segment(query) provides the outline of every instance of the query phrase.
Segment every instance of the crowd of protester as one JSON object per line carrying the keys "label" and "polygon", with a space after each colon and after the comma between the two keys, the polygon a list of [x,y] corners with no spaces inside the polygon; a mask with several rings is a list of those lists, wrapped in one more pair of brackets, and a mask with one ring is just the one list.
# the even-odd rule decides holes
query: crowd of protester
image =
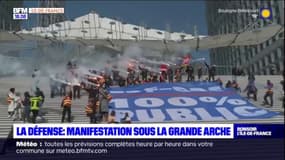
{"label": "crowd of protester", "polygon": [[[116,85],[121,87],[126,86],[143,84],[148,83],[167,83],[182,82],[183,80],[182,76],[186,75],[186,82],[204,81],[205,82],[216,82],[224,88],[231,88],[240,94],[242,90],[236,80],[228,80],[224,86],[222,79],[216,77],[216,65],[208,66],[207,64],[208,74],[203,81],[202,79],[203,75],[203,67],[198,67],[196,72],[193,66],[189,65],[177,68],[169,68],[158,73],[149,71],[145,68],[141,68],[138,70],[130,69],[129,67],[127,77],[120,76],[119,71],[113,71],[112,75],[100,73],[100,78],[95,78],[87,74],[84,81],[80,81],[78,75],[74,70],[78,66],[68,63],[67,66],[67,71],[71,73],[73,79],[69,79],[62,74],[56,74],[55,77],[50,79],[50,97],[53,98],[57,96],[62,97],[62,102],[60,106],[62,109],[62,115],[61,122],[64,123],[67,115],[67,122],[72,122],[71,116],[72,102],[77,99],[80,99],[81,95],[81,90],[85,90],[88,94],[88,102],[86,102],[85,113],[89,118],[91,123],[131,123],[131,120],[127,112],[120,121],[121,122],[116,121],[116,115],[115,111],[109,111],[109,103],[112,98],[108,91],[109,87]],[[43,92],[39,87],[39,81],[36,80],[33,87],[36,89],[31,92],[26,91],[23,97],[16,93],[15,88],[11,88],[7,96],[8,110],[8,117],[12,118],[15,120],[23,120],[24,122],[37,123],[37,116],[44,120],[42,111],[42,107],[45,101],[45,96]],[[255,76],[251,72],[248,76],[248,83],[243,90],[246,94],[248,99],[252,99],[257,102],[258,89],[255,84]],[[268,79],[265,86],[266,91],[263,97],[263,105],[273,106],[273,83]],[[280,82],[284,90],[284,80]],[[32,78],[36,78],[36,74],[33,74]],[[195,77],[199,78],[196,81]],[[283,98],[283,104],[284,102],[284,96]]]}

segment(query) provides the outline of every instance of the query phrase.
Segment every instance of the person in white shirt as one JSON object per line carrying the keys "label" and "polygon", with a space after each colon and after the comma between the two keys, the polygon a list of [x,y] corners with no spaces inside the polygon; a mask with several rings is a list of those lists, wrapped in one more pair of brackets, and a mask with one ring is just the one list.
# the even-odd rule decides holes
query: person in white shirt
{"label": "person in white shirt", "polygon": [[73,89],[73,97],[74,101],[76,98],[80,99],[80,88],[81,90],[80,82],[78,78],[79,78],[77,74],[75,74],[75,76],[72,81]]}
{"label": "person in white shirt", "polygon": [[10,88],[10,90],[7,96],[8,110],[8,116],[9,118],[13,116],[13,114],[15,107],[15,96],[16,98],[15,93],[15,88]]}

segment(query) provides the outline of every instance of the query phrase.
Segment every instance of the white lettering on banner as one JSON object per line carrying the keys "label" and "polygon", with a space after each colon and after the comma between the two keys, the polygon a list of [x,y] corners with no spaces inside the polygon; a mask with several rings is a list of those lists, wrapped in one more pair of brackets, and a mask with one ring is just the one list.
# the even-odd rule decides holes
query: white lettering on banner
{"label": "white lettering on banner", "polygon": [[124,91],[110,91],[110,94],[119,94],[126,93]]}
{"label": "white lettering on banner", "polygon": [[236,116],[230,111],[226,108],[222,107],[216,107],[216,110],[224,116],[226,120],[237,120],[240,119]]}
{"label": "white lettering on banner", "polygon": [[177,121],[194,121],[198,119],[196,115],[192,114],[192,111],[188,109],[166,109],[167,112],[170,116],[172,120]]}
{"label": "white lettering on banner", "polygon": [[[236,99],[228,99],[228,96],[222,97],[216,97],[206,96],[204,97],[195,98],[185,97],[168,97],[162,98],[150,97],[133,99],[121,98],[112,98],[111,104],[118,113],[118,117],[122,117],[127,112],[128,112],[133,121],[152,122],[161,122],[166,120],[179,121],[189,121],[202,120],[211,121],[232,120],[236,120],[248,117],[252,118],[257,117],[261,117],[265,115],[270,113],[269,111],[252,106],[244,100]],[[230,108],[222,106],[226,104],[231,106]],[[200,102],[204,102],[205,106],[201,106]]]}
{"label": "white lettering on banner", "polygon": [[198,104],[196,100],[192,98],[186,97],[173,97],[168,99],[168,103],[175,106],[184,107],[194,106]]}
{"label": "white lettering on banner", "polygon": [[189,92],[189,90],[183,87],[179,87],[175,86],[173,88],[174,91],[181,92]]}
{"label": "white lettering on banner", "polygon": [[208,90],[211,91],[223,91],[221,87],[219,86],[212,86],[214,87],[209,87]]}
{"label": "white lettering on banner", "polygon": [[[256,108],[255,107],[247,106],[242,106],[240,107],[235,107],[233,112],[224,107],[219,107],[215,108],[220,115],[219,116],[215,116],[211,115],[209,111],[208,111],[204,108],[201,107],[197,108],[193,108],[194,112],[190,109],[186,108],[161,109],[141,109],[134,111],[135,113],[129,110],[120,110],[122,109],[117,110],[118,115],[121,115],[117,117],[123,118],[124,115],[127,111],[132,120],[144,122],[161,122],[167,119],[168,115],[171,121],[189,121],[202,120],[211,121],[232,120],[236,120],[240,119],[238,117],[234,115],[234,113],[238,115],[249,117],[261,116],[268,113],[266,112],[268,111],[262,109],[258,111],[250,112],[246,110],[256,110]],[[137,117],[137,119],[133,118]]]}
{"label": "white lettering on banner", "polygon": [[213,97],[199,97],[199,100],[202,102],[210,103],[214,103],[217,102],[217,99]]}
{"label": "white lettering on banner", "polygon": [[153,92],[158,90],[158,88],[156,87],[153,87],[149,88],[145,88],[144,91],[147,92]]}
{"label": "white lettering on banner", "polygon": [[114,103],[115,108],[129,108],[128,102],[126,98],[115,98],[111,100],[110,103]]}
{"label": "white lettering on banner", "polygon": [[141,91],[139,90],[133,90],[129,91],[126,91],[126,93],[141,93]]}
{"label": "white lettering on banner", "polygon": [[223,117],[219,116],[213,117],[215,116],[210,115],[208,111],[203,108],[194,108],[195,112],[201,117],[201,119],[209,120],[209,121],[213,120],[214,121],[225,120]]}
{"label": "white lettering on banner", "polygon": [[190,88],[190,91],[197,92],[206,92],[208,91],[202,88]]}
{"label": "white lettering on banner", "polygon": [[163,91],[169,90],[168,91],[173,89],[171,88],[161,88],[158,90]]}
{"label": "white lettering on banner", "polygon": [[139,98],[135,100],[135,104],[140,107],[159,107],[163,105],[164,105],[164,101],[162,99],[158,98]]}
{"label": "white lettering on banner", "polygon": [[[159,109],[150,109],[150,111],[144,110],[136,110],[137,117],[139,121],[146,122],[163,122],[165,120],[165,116],[163,112]],[[151,115],[149,114],[150,112],[151,114]]]}
{"label": "white lettering on banner", "polygon": [[247,102],[243,100],[237,99],[230,99],[226,101],[229,102],[227,103],[234,105],[243,105],[247,104]]}
{"label": "white lettering on banner", "polygon": [[215,104],[218,106],[219,106],[223,105],[228,98],[227,95],[226,97],[222,97],[218,102],[218,103]]}
{"label": "white lettering on banner", "polygon": [[269,112],[263,109],[259,109],[255,107],[249,106],[238,106],[240,107],[235,107],[234,110],[234,112],[238,114],[239,115],[249,117],[254,117],[264,115],[268,113]]}

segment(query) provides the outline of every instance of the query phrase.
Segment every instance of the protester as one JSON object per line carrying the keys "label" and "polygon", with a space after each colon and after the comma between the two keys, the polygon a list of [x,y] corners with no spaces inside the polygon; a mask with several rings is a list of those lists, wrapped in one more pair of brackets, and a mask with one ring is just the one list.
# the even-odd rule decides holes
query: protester
{"label": "protester", "polygon": [[208,73],[209,71],[208,75],[209,73],[209,81],[215,81],[216,69],[216,65],[212,65],[209,69]]}
{"label": "protester", "polygon": [[30,99],[31,97],[28,91],[27,90],[24,94],[24,99],[22,101],[23,107],[24,105],[23,119],[24,123],[29,122],[30,122],[30,106],[31,104]]}
{"label": "protester", "polygon": [[109,124],[114,123],[119,123],[117,122],[116,121],[116,113],[113,109],[113,111],[111,111],[110,115],[108,117],[108,122]]}
{"label": "protester", "polygon": [[228,80],[225,86],[225,88],[230,88],[232,86],[232,82],[229,80]]}
{"label": "protester", "polygon": [[250,96],[253,95],[253,98],[256,102],[257,100],[257,91],[258,91],[255,85],[254,81],[250,81],[244,90],[245,93],[247,90],[247,98],[250,99]]}
{"label": "protester", "polygon": [[223,81],[219,78],[217,78],[216,82],[222,87],[223,87]]}
{"label": "protester", "polygon": [[182,77],[181,70],[179,69],[177,69],[175,75],[175,82],[181,82],[182,81]]}
{"label": "protester", "polygon": [[197,73],[198,71],[198,80],[200,81],[202,77],[203,72],[203,68],[201,66],[199,67]]}
{"label": "protester", "polygon": [[121,119],[121,123],[131,123],[131,119],[128,113],[129,112],[125,112],[125,114],[123,118]]}
{"label": "protester", "polygon": [[100,113],[102,117],[102,122],[107,123],[108,119],[109,107],[109,102],[111,99],[111,97],[109,93],[105,87],[104,88],[105,79],[103,78],[102,77],[99,81],[100,86],[98,91],[99,93],[99,103]]}
{"label": "protester", "polygon": [[10,119],[13,115],[13,114],[15,107],[15,101],[14,101],[16,96],[15,93],[15,88],[10,88],[9,92],[7,96],[8,110],[8,116]]}
{"label": "protester", "polygon": [[167,71],[167,74],[169,83],[172,83],[173,81],[173,76],[174,78],[173,73],[173,72],[172,68],[169,67]]}
{"label": "protester", "polygon": [[66,113],[68,117],[67,117],[69,124],[71,121],[71,109],[72,101],[70,97],[68,96],[70,95],[66,95],[63,99],[61,105],[62,109],[63,107],[62,116],[61,123],[63,123],[65,119],[65,118]]}
{"label": "protester", "polygon": [[235,89],[236,91],[241,92],[241,90],[238,83],[234,80],[233,81],[231,84],[231,87]]}
{"label": "protester", "polygon": [[13,121],[20,120],[22,120],[22,114],[23,116],[22,111],[22,102],[20,97],[20,93],[16,93],[15,100],[14,98],[15,107],[13,113],[14,117]]}
{"label": "protester", "polygon": [[65,76],[64,75],[63,73],[61,76],[61,78],[62,80],[66,82],[66,83],[60,83],[60,86],[59,93],[61,97],[66,95],[67,92],[66,91],[67,84],[67,80]]}
{"label": "protester", "polygon": [[186,69],[187,77],[187,82],[192,81],[194,81],[194,69],[192,65],[187,65]]}
{"label": "protester", "polygon": [[32,123],[36,123],[36,119],[38,115],[40,108],[40,104],[42,100],[43,102],[43,98],[40,96],[37,95],[30,98],[31,105],[31,108],[30,109],[33,114],[32,119]]}
{"label": "protester", "polygon": [[[266,105],[270,105],[272,108],[273,104],[273,83],[269,80],[267,80],[267,86],[266,84],[265,89],[267,89],[264,96],[264,100],[263,104]],[[269,97],[270,101],[270,103],[269,103],[267,98]]]}
{"label": "protester", "polygon": [[73,89],[73,97],[74,101],[76,98],[79,99],[80,99],[80,92],[81,88],[79,78],[77,74],[76,73],[72,81]]}

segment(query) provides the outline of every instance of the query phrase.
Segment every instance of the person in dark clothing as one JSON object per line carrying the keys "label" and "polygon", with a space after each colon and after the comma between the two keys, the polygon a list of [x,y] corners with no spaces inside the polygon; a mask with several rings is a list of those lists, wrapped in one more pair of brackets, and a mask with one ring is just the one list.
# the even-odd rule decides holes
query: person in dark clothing
{"label": "person in dark clothing", "polygon": [[186,68],[187,78],[188,83],[190,81],[194,81],[194,67],[193,69],[192,65],[188,65]]}
{"label": "person in dark clothing", "polygon": [[247,90],[247,98],[250,99],[250,95],[253,95],[253,98],[256,102],[257,100],[257,89],[254,83],[254,81],[250,81],[244,90],[245,93]]}
{"label": "person in dark clothing", "polygon": [[96,116],[97,109],[95,100],[91,98],[91,99],[88,100],[88,103],[86,107],[85,108],[86,115],[90,118],[90,123],[92,124],[97,123]]}
{"label": "person in dark clothing", "polygon": [[174,82],[173,81],[174,76],[173,75],[173,70],[170,68],[168,68],[167,72],[169,84],[170,83]]}
{"label": "person in dark clothing", "polygon": [[81,88],[80,85],[74,85],[73,88],[73,99],[77,99],[76,98],[80,99],[80,92]]}
{"label": "person in dark clothing", "polygon": [[159,82],[158,77],[156,74],[154,74],[152,80],[153,83],[155,83]]}
{"label": "person in dark clothing", "polygon": [[61,79],[63,79],[66,83],[60,83],[59,86],[60,90],[59,88],[59,93],[61,97],[66,95],[67,79],[66,78],[64,74],[61,74]]}
{"label": "person in dark clothing", "polygon": [[[120,79],[119,75],[119,71],[113,70],[112,72],[113,76],[112,74],[113,78],[113,82],[115,83],[116,86],[119,82],[119,78]],[[117,68],[116,66],[115,68]]]}
{"label": "person in dark clothing", "polygon": [[229,80],[228,80],[225,86],[225,88],[230,88],[232,86],[232,82]]}
{"label": "person in dark clothing", "polygon": [[23,115],[24,113],[23,119],[24,123],[27,122],[31,121],[30,120],[30,104],[31,104],[30,100],[31,96],[30,96],[29,92],[25,92],[24,94],[24,98],[22,102],[23,106],[24,106],[24,110]]}
{"label": "person in dark clothing", "polygon": [[121,87],[124,87],[126,83],[126,81],[121,75],[119,79],[119,84],[117,84]]}
{"label": "person in dark clothing", "polygon": [[148,72],[147,69],[143,68],[141,72],[142,79],[143,81],[147,81],[147,76]]}
{"label": "person in dark clothing", "polygon": [[54,98],[54,97],[56,94],[56,89],[57,85],[56,87],[56,82],[51,76],[50,81],[50,97],[53,98]]}
{"label": "person in dark clothing", "polygon": [[203,72],[203,68],[201,67],[199,67],[198,70],[198,80],[200,81],[202,77]]}
{"label": "person in dark clothing", "polygon": [[98,97],[98,88],[94,86],[92,86],[88,88],[84,88],[88,93],[88,98],[91,99],[96,100]]}
{"label": "person in dark clothing", "polygon": [[71,62],[72,61],[68,61],[67,65],[67,69],[72,69],[72,65],[73,66]]}
{"label": "person in dark clothing", "polygon": [[209,81],[212,81],[210,80],[215,81],[216,70],[216,66],[214,65],[212,65],[209,69],[209,74],[208,72],[209,76]]}
{"label": "person in dark clothing", "polygon": [[106,79],[105,86],[106,88],[110,88],[110,85],[111,87],[113,82],[111,81],[113,81],[111,77],[110,76],[106,76],[105,79]]}
{"label": "person in dark clothing", "polygon": [[61,97],[65,95],[66,95],[66,88],[67,84],[63,83],[61,83],[60,88],[60,95]]}

